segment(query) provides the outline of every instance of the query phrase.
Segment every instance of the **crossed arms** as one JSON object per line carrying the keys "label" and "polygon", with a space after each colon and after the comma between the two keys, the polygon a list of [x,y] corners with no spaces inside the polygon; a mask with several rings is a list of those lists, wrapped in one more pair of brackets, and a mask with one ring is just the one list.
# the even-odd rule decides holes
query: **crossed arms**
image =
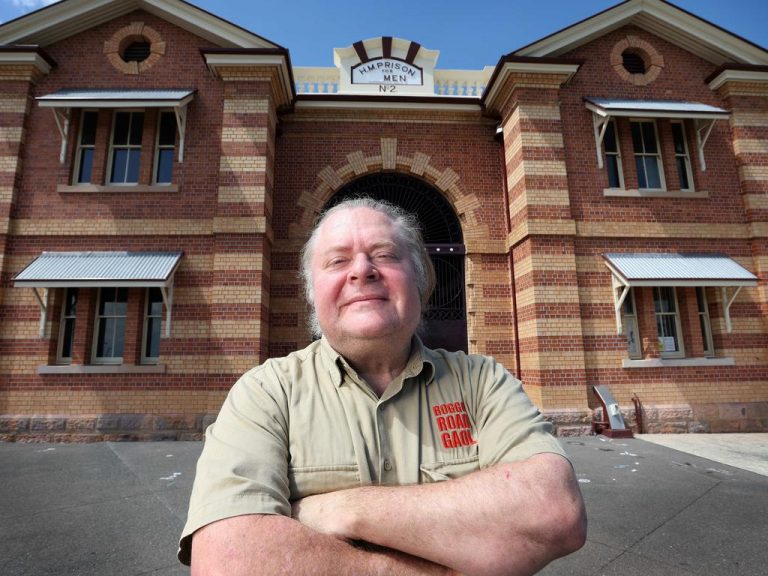
{"label": "crossed arms", "polygon": [[[579,549],[586,539],[586,516],[579,489],[570,464],[557,454],[542,453],[517,463],[502,463],[458,479],[439,483],[392,487],[370,486],[307,497],[293,504],[293,518],[275,515],[249,515],[232,517],[208,525],[195,532],[192,547],[192,575],[301,573],[354,574],[533,574],[554,559]],[[356,541],[363,541],[371,545],[358,546]]]}

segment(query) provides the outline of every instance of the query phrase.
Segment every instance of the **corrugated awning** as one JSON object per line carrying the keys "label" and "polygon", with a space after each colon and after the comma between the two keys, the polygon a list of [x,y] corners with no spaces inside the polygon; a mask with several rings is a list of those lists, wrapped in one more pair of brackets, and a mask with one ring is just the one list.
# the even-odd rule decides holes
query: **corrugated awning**
{"label": "corrugated awning", "polygon": [[[723,306],[727,332],[731,332],[730,307],[742,287],[757,287],[758,278],[729,257],[721,254],[642,253],[608,253],[603,255],[605,262],[612,274],[613,292],[618,335],[622,333],[622,305],[632,287],[719,287],[722,291]],[[728,288],[735,288],[732,294],[728,294]]]}
{"label": "corrugated awning", "polygon": [[697,102],[652,100],[614,99],[591,97],[583,97],[587,108],[602,116],[621,116],[657,118],[662,117],[683,119],[688,118],[721,119],[728,119],[729,112],[721,108]]}
{"label": "corrugated awning", "polygon": [[152,90],[120,89],[97,90],[82,89],[62,90],[35,98],[41,107],[66,108],[131,108],[172,107],[187,105],[193,98],[196,90],[184,89],[167,90],[161,89]]}
{"label": "corrugated awning", "polygon": [[40,338],[44,337],[45,327],[48,311],[48,288],[154,287],[160,288],[166,309],[166,321],[165,338],[170,336],[174,275],[183,256],[182,252],[44,252],[13,278],[15,287],[32,288],[41,310],[40,327]]}
{"label": "corrugated awning", "polygon": [[729,257],[719,254],[637,253],[609,253],[603,255],[607,265],[623,284],[633,286],[723,286],[732,287],[757,285],[757,277]]}
{"label": "corrugated awning", "polygon": [[587,96],[583,98],[586,106],[593,114],[593,122],[597,149],[598,165],[603,169],[603,157],[601,151],[602,143],[609,120],[613,117],[656,118],[689,119],[693,120],[695,125],[698,153],[702,170],[707,170],[703,150],[715,121],[729,118],[729,114],[727,110],[714,106],[697,102],[653,100],[613,99]]}
{"label": "corrugated awning", "polygon": [[187,107],[194,97],[195,90],[187,89],[148,89],[144,90],[132,89],[72,89],[62,90],[36,98],[40,106],[52,109],[62,140],[60,155],[60,163],[65,163],[66,151],[71,121],[71,110],[75,108],[110,109],[131,108],[135,109],[156,108],[172,108],[175,114],[180,137],[179,148],[179,162],[183,162]]}
{"label": "corrugated awning", "polygon": [[180,262],[182,256],[182,252],[164,253],[136,252],[43,252],[14,278],[15,287],[57,288],[55,287],[131,287],[135,286],[154,287],[168,286],[173,281],[173,275]]}

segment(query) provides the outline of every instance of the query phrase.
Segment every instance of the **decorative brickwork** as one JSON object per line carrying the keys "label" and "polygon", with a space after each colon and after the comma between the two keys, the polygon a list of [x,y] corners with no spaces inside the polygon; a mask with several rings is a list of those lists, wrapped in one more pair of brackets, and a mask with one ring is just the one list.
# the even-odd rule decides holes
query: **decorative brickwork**
{"label": "decorative brickwork", "polygon": [[[158,31],[142,22],[132,22],[131,24],[120,29],[113,34],[111,38],[104,43],[103,52],[109,61],[116,69],[124,74],[137,75],[146,71],[159,62],[166,51],[166,45]],[[134,42],[149,42],[149,54],[147,58],[141,61],[124,61],[123,54],[126,47]]]}
{"label": "decorative brickwork", "polygon": [[[306,306],[299,274],[299,252],[320,210],[347,185],[372,174],[390,173],[422,181],[455,211],[463,243],[468,351],[493,355],[521,378],[526,391],[563,436],[589,433],[598,405],[591,386],[608,385],[631,426],[638,426],[631,400],[640,399],[647,432],[767,431],[768,425],[768,82],[759,82],[763,68],[737,66],[729,80],[710,85],[718,67],[695,52],[633,24],[589,35],[555,58],[505,56],[487,101],[398,97],[390,100],[313,94],[293,99],[286,54],[275,48],[220,49],[182,26],[138,9],[47,45],[44,51],[7,49],[0,70],[0,440],[35,441],[199,438],[238,376],[269,357],[285,355],[309,343]],[[30,288],[14,288],[13,277],[43,251],[182,251],[183,257],[174,277],[170,335],[160,339],[159,357],[145,358],[147,288],[132,285],[126,293],[122,356],[109,365],[97,356],[99,288],[79,288],[70,359],[61,357],[64,289],[39,290],[45,312]],[[77,181],[82,111],[74,108],[61,132],[52,111],[38,105],[34,98],[66,89],[183,89],[196,90],[186,109],[185,157],[179,162],[177,131],[169,185],[154,184],[161,110],[144,111],[136,185],[112,185],[114,109],[102,108],[95,115],[90,180]],[[677,355],[660,345],[661,327],[653,285],[632,288],[630,310],[618,309],[625,331],[617,333],[615,289],[604,253],[723,253],[758,277],[757,287],[736,288],[675,286]],[[662,187],[642,191],[629,117],[613,120],[623,189],[598,165],[595,123],[583,99],[588,96],[632,100],[665,100],[708,104],[730,112],[729,120],[716,120],[698,157],[702,125],[691,118],[653,118]],[[121,57],[128,42],[147,41],[150,54],[141,62],[127,62]],[[688,189],[679,177],[679,133],[683,134],[690,169]],[[645,74],[630,74],[621,57],[627,50],[643,58]],[[701,293],[706,297],[710,332],[702,331]],[[626,333],[631,322],[639,345],[630,355]],[[163,304],[163,328],[170,310]],[[62,131],[67,141],[62,162]]]}

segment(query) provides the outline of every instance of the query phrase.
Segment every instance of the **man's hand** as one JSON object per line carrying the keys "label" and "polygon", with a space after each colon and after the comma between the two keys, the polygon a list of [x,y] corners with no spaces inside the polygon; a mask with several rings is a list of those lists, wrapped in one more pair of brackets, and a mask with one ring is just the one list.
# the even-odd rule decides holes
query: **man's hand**
{"label": "man's hand", "polygon": [[315,495],[292,502],[292,517],[308,527],[320,533],[332,536],[344,540],[350,540],[356,537],[351,533],[351,523],[347,520],[352,515],[348,513],[349,502],[345,495],[346,490]]}

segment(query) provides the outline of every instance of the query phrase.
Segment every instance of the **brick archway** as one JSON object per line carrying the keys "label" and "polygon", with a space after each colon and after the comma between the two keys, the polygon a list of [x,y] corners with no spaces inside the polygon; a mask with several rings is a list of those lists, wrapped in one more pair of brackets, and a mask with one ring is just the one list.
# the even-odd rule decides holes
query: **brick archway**
{"label": "brick archway", "polygon": [[432,165],[430,155],[417,152],[412,156],[397,155],[397,138],[381,138],[381,154],[368,156],[359,150],[346,155],[347,163],[337,168],[328,165],[318,173],[318,182],[314,190],[302,192],[298,204],[303,209],[300,216],[291,228],[291,237],[295,239],[303,239],[312,227],[316,217],[334,194],[351,182],[359,177],[384,171],[394,171],[414,176],[425,181],[440,192],[448,201],[456,212],[463,230],[464,241],[468,251],[472,249],[477,239],[488,238],[488,226],[482,223],[478,214],[480,203],[477,197],[462,190],[459,176],[452,168],[439,169]]}

